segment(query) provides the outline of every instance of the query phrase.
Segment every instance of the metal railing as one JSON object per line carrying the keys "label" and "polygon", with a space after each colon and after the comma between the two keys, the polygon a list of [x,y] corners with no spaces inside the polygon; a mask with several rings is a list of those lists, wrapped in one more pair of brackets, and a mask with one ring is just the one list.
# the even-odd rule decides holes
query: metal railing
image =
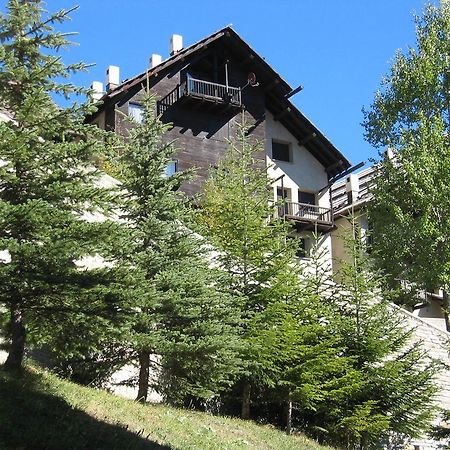
{"label": "metal railing", "polygon": [[298,203],[289,201],[285,201],[284,204],[279,206],[279,213],[280,217],[284,216],[288,216],[299,220],[303,220],[311,222],[323,222],[331,224],[332,222],[332,213],[331,208],[322,207],[317,205]]}
{"label": "metal railing", "polygon": [[235,104],[237,105],[241,105],[241,89],[239,88],[233,87],[207,81],[192,78],[188,78],[185,83],[185,91],[184,89],[185,95],[196,96],[222,102]]}

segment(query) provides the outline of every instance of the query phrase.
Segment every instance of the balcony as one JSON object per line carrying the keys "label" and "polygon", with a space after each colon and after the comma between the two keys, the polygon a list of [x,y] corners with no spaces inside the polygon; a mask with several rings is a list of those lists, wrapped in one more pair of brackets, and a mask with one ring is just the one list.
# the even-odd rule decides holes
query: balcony
{"label": "balcony", "polygon": [[162,114],[170,107],[177,102],[184,102],[188,101],[205,103],[212,105],[223,105],[227,108],[233,107],[238,108],[242,107],[241,89],[236,87],[228,86],[203,80],[191,78],[187,78],[187,80],[179,84],[162,99],[158,103],[158,113]]}
{"label": "balcony", "polygon": [[283,205],[278,207],[278,213],[279,217],[283,217],[286,219],[295,221],[298,228],[302,230],[313,230],[317,228],[317,230],[326,232],[331,230],[334,225],[333,220],[333,216],[331,208],[322,207],[317,205],[292,202],[286,200]]}

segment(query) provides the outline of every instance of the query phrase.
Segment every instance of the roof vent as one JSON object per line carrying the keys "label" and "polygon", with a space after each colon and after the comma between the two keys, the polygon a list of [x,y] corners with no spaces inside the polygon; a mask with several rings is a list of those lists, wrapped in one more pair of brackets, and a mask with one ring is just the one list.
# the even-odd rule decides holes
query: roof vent
{"label": "roof vent", "polygon": [[152,54],[149,59],[149,64],[150,68],[153,68],[158,65],[161,64],[162,60],[162,59],[161,55],[157,54]]}
{"label": "roof vent", "polygon": [[100,100],[102,97],[104,92],[103,91],[103,83],[98,81],[93,81],[90,88],[93,91],[91,95],[93,100],[96,101]]}
{"label": "roof vent", "polygon": [[183,38],[182,36],[177,34],[173,34],[170,39],[169,50],[170,55],[172,56],[177,53],[183,49]]}
{"label": "roof vent", "polygon": [[106,90],[109,91],[117,87],[120,83],[120,68],[117,66],[110,65],[107,69],[106,74]]}

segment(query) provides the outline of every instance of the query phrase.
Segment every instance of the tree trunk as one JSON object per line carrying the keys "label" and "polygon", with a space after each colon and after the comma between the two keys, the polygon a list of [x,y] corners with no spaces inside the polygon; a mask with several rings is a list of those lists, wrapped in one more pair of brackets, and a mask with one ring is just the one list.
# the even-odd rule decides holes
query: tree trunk
{"label": "tree trunk", "polygon": [[139,354],[139,375],[138,392],[136,400],[144,404],[147,400],[148,392],[149,377],[150,361],[150,353],[147,351],[140,351]]}
{"label": "tree trunk", "polygon": [[245,382],[243,389],[242,398],[242,403],[241,418],[244,419],[249,419],[250,417],[250,401],[251,387],[249,382]]}
{"label": "tree trunk", "polygon": [[286,422],[286,432],[289,436],[292,432],[292,403],[291,394],[289,393],[285,408]]}
{"label": "tree trunk", "polygon": [[10,307],[10,327],[11,343],[8,356],[3,367],[7,370],[20,370],[22,367],[25,347],[26,331],[23,322],[22,312],[19,304],[15,303]]}

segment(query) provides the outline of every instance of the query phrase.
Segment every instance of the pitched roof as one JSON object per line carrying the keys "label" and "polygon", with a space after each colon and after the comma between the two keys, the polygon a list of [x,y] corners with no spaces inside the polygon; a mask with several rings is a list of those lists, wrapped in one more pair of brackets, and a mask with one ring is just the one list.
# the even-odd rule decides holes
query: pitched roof
{"label": "pitched roof", "polygon": [[160,73],[165,72],[181,61],[186,60],[209,45],[221,40],[226,41],[226,46],[238,56],[243,64],[247,63],[257,75],[258,81],[266,95],[266,105],[269,111],[298,139],[327,170],[330,177],[350,167],[350,162],[315,125],[302,113],[295,106],[286,96],[293,90],[291,86],[230,27],[226,26],[190,46],[183,49],[156,66],[148,69],[107,92],[101,99],[105,105],[117,103],[124,97],[131,93],[139,90],[145,85],[147,78],[157,77]]}

